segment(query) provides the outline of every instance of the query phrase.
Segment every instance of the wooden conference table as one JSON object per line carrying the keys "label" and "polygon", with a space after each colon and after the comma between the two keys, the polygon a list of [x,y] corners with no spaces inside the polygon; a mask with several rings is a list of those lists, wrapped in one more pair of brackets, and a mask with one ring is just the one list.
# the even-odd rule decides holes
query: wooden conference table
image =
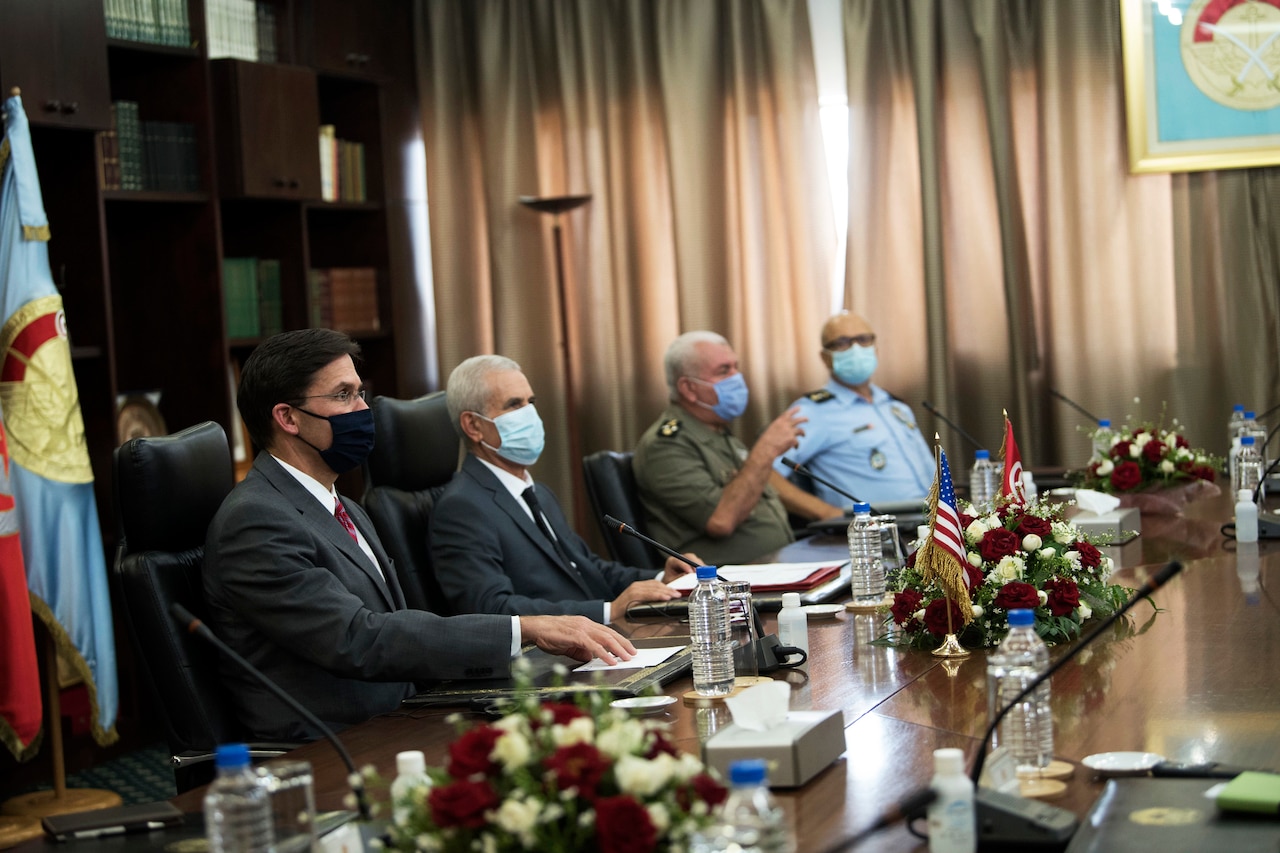
{"label": "wooden conference table", "polygon": [[[1225,497],[1192,504],[1184,518],[1143,517],[1144,534],[1125,547],[1109,549],[1118,567],[1117,581],[1135,588],[1168,559],[1181,559],[1185,570],[1153,596],[1161,612],[1142,602],[1132,610],[1129,625],[1109,632],[1056,675],[1052,683],[1056,756],[1077,765],[1064,796],[1052,802],[1083,816],[1104,786],[1079,761],[1092,753],[1122,750],[1155,752],[1180,763],[1213,762],[1280,770],[1280,541],[1241,551],[1218,531],[1231,509]],[[795,670],[779,676],[792,684],[792,709],[840,709],[845,717],[846,755],[801,789],[777,794],[793,821],[801,851],[821,851],[872,823],[884,810],[929,783],[934,748],[960,747],[971,765],[987,721],[984,651],[952,664],[924,652],[867,645],[883,631],[882,617],[846,613],[809,624],[811,655],[807,674]],[[394,753],[413,748],[425,750],[429,764],[441,764],[455,733],[443,719],[454,710],[433,708],[391,713],[345,730],[340,736],[360,766],[371,762],[385,778],[394,775]],[[727,711],[673,704],[665,717],[680,748],[696,754],[704,738],[729,722]],[[339,809],[346,790],[345,773],[330,745],[319,741],[293,753],[314,763],[319,807]],[[927,846],[898,825],[865,840],[859,850],[925,850]],[[678,623],[648,620],[622,623],[616,627],[634,638],[686,632]],[[185,810],[199,810],[200,793],[191,791],[174,801]],[[693,688],[687,677],[668,686],[667,693],[679,696]],[[838,536],[804,546],[844,548]]]}

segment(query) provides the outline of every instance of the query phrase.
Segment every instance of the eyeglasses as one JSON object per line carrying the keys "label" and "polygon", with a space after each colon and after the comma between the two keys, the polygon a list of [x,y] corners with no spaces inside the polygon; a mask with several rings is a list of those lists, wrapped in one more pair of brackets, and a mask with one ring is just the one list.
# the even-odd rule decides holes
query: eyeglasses
{"label": "eyeglasses", "polygon": [[349,405],[355,397],[363,400],[367,400],[367,393],[365,389],[360,389],[359,391],[353,392],[345,390],[336,394],[316,395],[305,396],[298,398],[299,401],[304,400],[320,398],[331,399],[336,401],[343,405]]}
{"label": "eyeglasses", "polygon": [[836,352],[848,350],[852,345],[856,344],[863,347],[868,347],[873,346],[876,342],[876,335],[873,333],[866,333],[853,336],[843,336],[823,344],[825,350]]}

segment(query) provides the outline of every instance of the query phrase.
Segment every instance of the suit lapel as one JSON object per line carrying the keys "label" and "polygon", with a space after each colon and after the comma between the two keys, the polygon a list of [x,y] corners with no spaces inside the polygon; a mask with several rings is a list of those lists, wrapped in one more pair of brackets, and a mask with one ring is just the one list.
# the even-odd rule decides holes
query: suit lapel
{"label": "suit lapel", "polygon": [[[372,581],[388,605],[393,608],[404,607],[403,602],[397,603],[387,580],[338,520],[288,472],[283,469],[269,454],[264,452],[255,461],[255,466],[281,494],[292,502],[300,514],[302,523],[337,549],[360,571]],[[356,524],[367,540],[372,541],[367,524]],[[389,560],[383,564],[389,576],[391,570]],[[364,520],[363,513],[357,509],[357,514]]]}
{"label": "suit lapel", "polygon": [[582,578],[579,571],[565,564],[555,546],[537,526],[521,500],[510,493],[488,468],[472,455],[468,454],[462,469],[492,494],[496,508],[505,514],[521,531],[534,547],[538,548],[550,563],[566,575],[588,595],[595,595]]}

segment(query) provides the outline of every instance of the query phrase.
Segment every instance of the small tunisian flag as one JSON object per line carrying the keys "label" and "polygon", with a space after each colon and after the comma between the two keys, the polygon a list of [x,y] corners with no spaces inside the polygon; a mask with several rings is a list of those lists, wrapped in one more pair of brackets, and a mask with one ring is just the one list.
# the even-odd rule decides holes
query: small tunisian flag
{"label": "small tunisian flag", "polygon": [[1004,465],[1004,472],[1001,492],[1002,496],[1008,498],[1010,503],[1025,505],[1025,496],[1023,491],[1022,478],[1023,469],[1012,426],[1005,412],[1006,429],[1001,452]]}

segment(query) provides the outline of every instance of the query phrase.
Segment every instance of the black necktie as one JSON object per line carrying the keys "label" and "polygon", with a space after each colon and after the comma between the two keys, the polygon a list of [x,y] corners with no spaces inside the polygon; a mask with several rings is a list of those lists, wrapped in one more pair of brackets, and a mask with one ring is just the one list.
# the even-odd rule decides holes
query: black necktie
{"label": "black necktie", "polygon": [[546,520],[543,515],[540,504],[533,486],[529,486],[523,491],[522,496],[531,511],[534,520],[539,529],[552,544],[566,567],[576,571],[576,566],[570,559],[558,539],[551,531]]}

